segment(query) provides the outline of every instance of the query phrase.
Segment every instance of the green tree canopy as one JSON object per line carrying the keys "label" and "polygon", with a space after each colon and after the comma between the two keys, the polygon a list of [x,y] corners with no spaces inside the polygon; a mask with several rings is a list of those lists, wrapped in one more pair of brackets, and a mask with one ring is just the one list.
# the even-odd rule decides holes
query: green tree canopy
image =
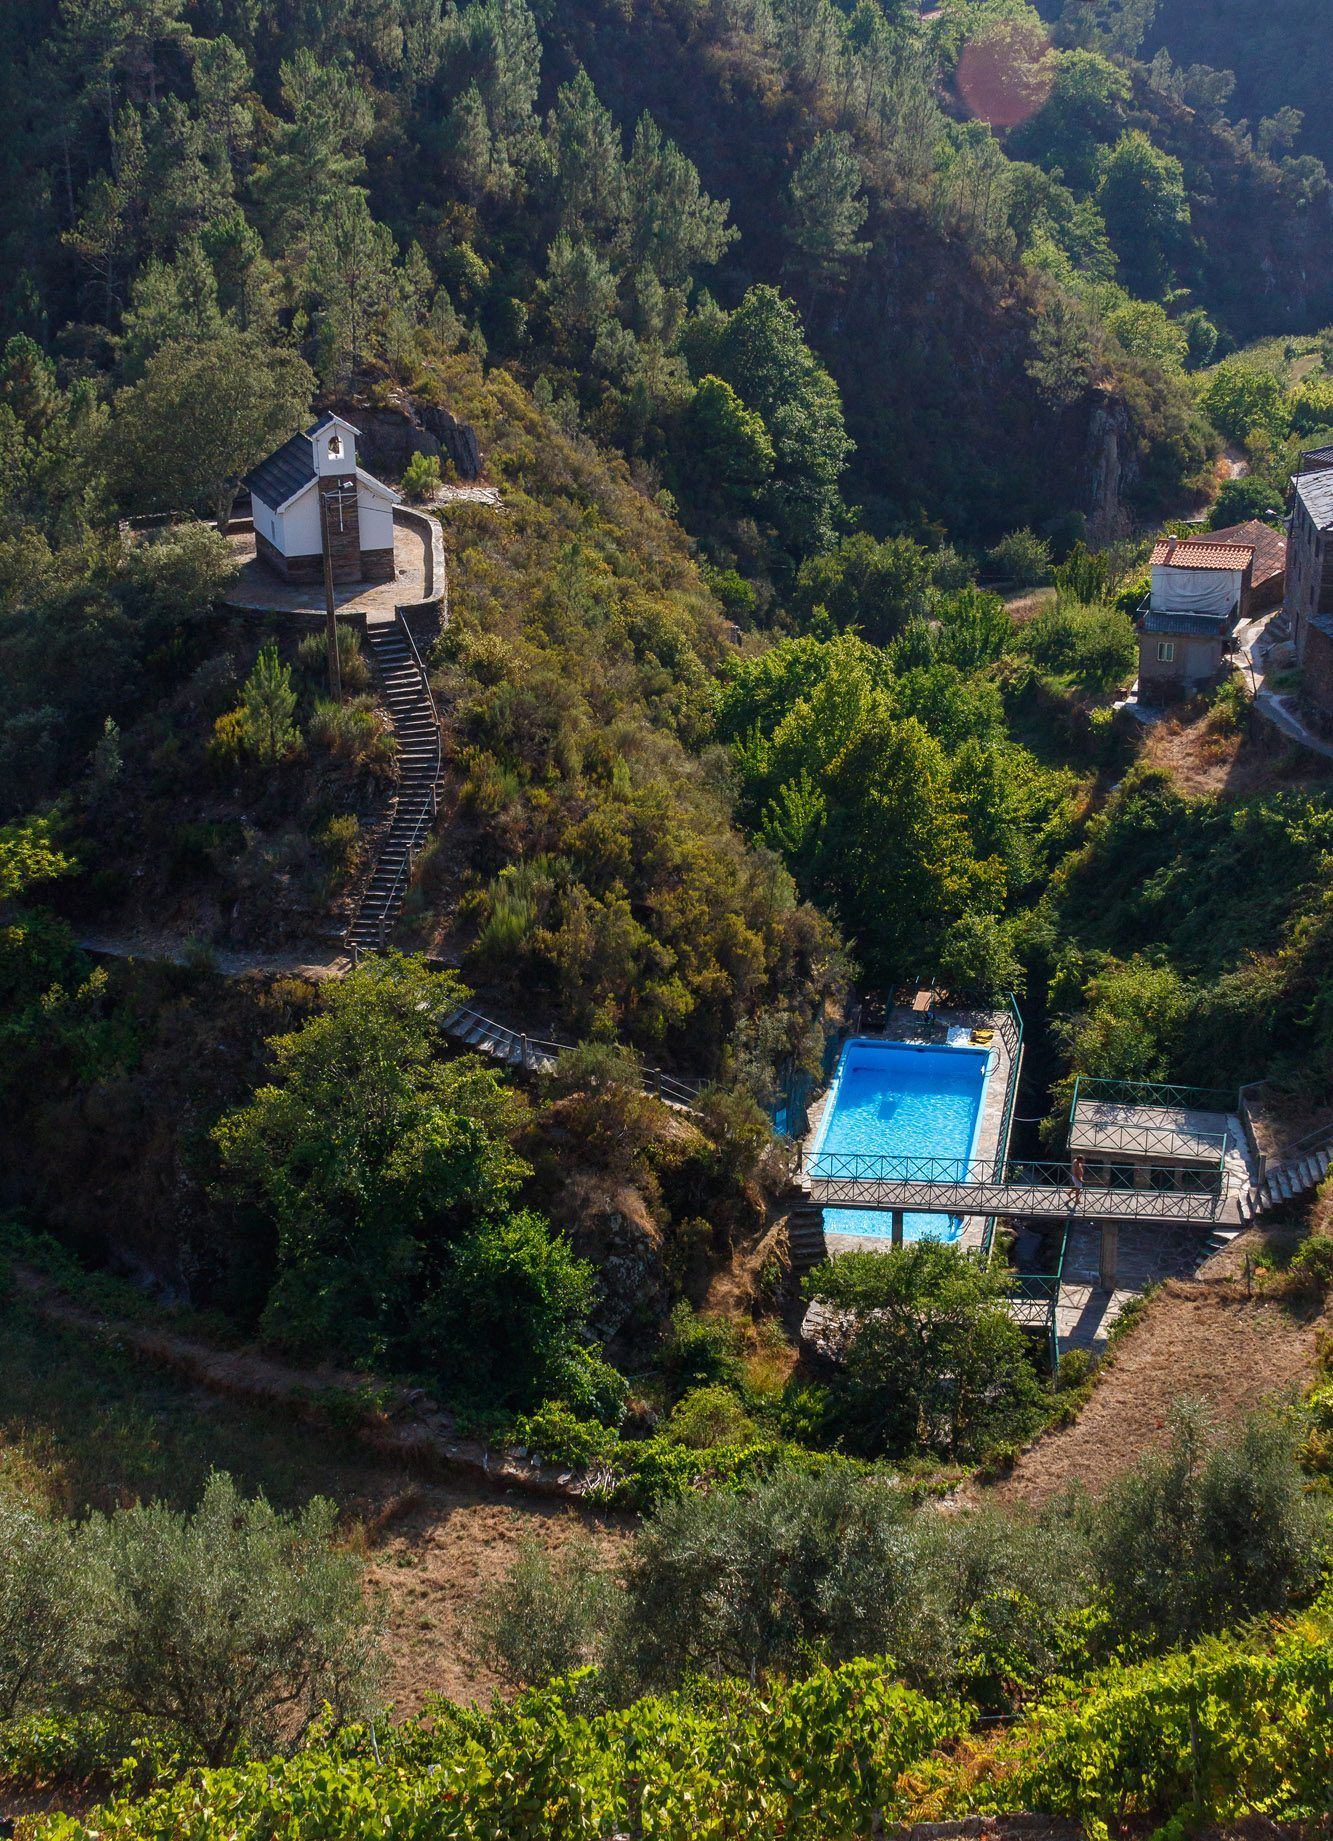
{"label": "green tree canopy", "polygon": [[835,547],[804,561],[799,569],[793,600],[798,611],[807,622],[821,606],[839,629],[857,628],[872,643],[887,644],[912,620],[925,614],[929,600],[931,561],[929,553],[907,536],[880,541],[860,532],[841,540]]}
{"label": "green tree canopy", "polygon": [[1181,162],[1172,155],[1156,148],[1144,132],[1137,130],[1124,134],[1105,158],[1097,197],[1125,284],[1134,293],[1150,298],[1161,294],[1188,241],[1190,217]]}
{"label": "green tree canopy", "polygon": [[949,1245],[923,1239],[886,1253],[850,1253],[816,1270],[810,1282],[811,1295],[844,1318],[842,1366],[834,1387],[835,1411],[849,1446],[869,1456],[902,1455],[927,1449],[949,1457],[975,1455],[999,1438],[1019,1436],[1030,1422],[1039,1387],[1024,1337],[1002,1301],[1003,1279]]}
{"label": "green tree canopy", "polygon": [[316,381],[310,369],[292,348],[271,344],[257,335],[228,328],[202,341],[177,340],[160,349],[146,364],[141,379],[118,393],[107,441],[108,467],[122,503],[133,511],[211,509],[222,526],[230,516],[236,480],[296,430],[306,417]]}
{"label": "green tree canopy", "polygon": [[590,1350],[587,1324],[598,1293],[594,1267],[574,1257],[567,1241],[537,1215],[523,1211],[482,1227],[456,1244],[441,1284],[435,1339],[442,1370],[458,1391],[491,1404],[524,1410],[548,1400],[561,1400],[580,1411],[613,1420],[619,1417],[625,1390],[618,1373]]}
{"label": "green tree canopy", "polygon": [[832,539],[841,502],[837,484],[852,448],[845,430],[838,387],[806,343],[796,311],[773,287],[751,287],[737,311],[729,317],[717,343],[715,370],[731,384],[747,407],[760,415],[773,445],[777,464],[766,496],[768,509],[785,544],[797,555],[826,546]]}
{"label": "green tree canopy", "polygon": [[283,1342],[305,1351],[377,1354],[391,1346],[429,1360],[437,1352],[419,1345],[450,1238],[476,1224],[502,1218],[526,1168],[509,1145],[518,1110],[498,1075],[472,1058],[444,1059],[441,1022],[463,994],[453,978],[430,974],[420,961],[393,956],[366,961],[347,978],[325,986],[321,1008],[299,1031],[272,1040],[273,1078],[245,1105],[223,1117],[214,1134],[223,1168],[236,1190],[269,1219],[276,1236],[277,1275],[266,1312],[267,1326]]}

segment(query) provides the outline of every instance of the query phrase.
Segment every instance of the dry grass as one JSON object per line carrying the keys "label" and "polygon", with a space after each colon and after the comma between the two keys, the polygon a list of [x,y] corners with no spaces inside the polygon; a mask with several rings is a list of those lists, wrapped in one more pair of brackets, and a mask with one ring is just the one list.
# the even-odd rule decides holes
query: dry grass
{"label": "dry grass", "polygon": [[71,1515],[155,1497],[184,1507],[194,1503],[210,1468],[227,1469],[247,1493],[262,1491],[279,1507],[290,1508],[320,1493],[339,1505],[348,1539],[367,1555],[369,1587],[384,1592],[390,1697],[401,1715],[414,1711],[433,1693],[464,1700],[488,1698],[499,1682],[470,1655],[470,1623],[475,1593],[507,1572],[524,1539],[557,1548],[579,1530],[610,1551],[628,1536],[629,1518],[599,1516],[467,1476],[451,1479],[413,1474],[400,1453],[371,1451],[352,1434],[299,1419],[290,1390],[291,1373],[248,1352],[186,1347],[189,1339],[118,1321],[95,1323],[91,1313],[30,1292],[10,1308],[0,1332],[0,1484]]}
{"label": "dry grass", "polygon": [[1167,771],[1185,797],[1240,799],[1279,789],[1321,784],[1318,776],[1296,761],[1291,750],[1221,726],[1206,705],[1194,701],[1155,725],[1145,733],[1141,758],[1150,766]]}
{"label": "dry grass", "polygon": [[1102,1370],[1087,1404],[1073,1423],[1045,1434],[1023,1453],[1009,1475],[978,1492],[991,1501],[1039,1503],[1077,1482],[1095,1492],[1167,1438],[1171,1406],[1182,1395],[1202,1399],[1218,1424],[1239,1420],[1270,1397],[1297,1393],[1315,1373],[1321,1336],[1329,1320],[1277,1295],[1250,1294],[1244,1274],[1245,1253],[1263,1245],[1262,1235],[1245,1235],[1192,1281],[1170,1280],[1155,1295]]}

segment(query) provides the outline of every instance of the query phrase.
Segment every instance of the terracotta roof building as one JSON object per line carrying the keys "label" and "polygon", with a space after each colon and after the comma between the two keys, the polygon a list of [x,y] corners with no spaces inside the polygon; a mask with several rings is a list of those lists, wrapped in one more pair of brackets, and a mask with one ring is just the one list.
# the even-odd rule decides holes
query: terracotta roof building
{"label": "terracotta roof building", "polygon": [[1199,693],[1220,679],[1234,631],[1250,593],[1257,549],[1254,543],[1229,541],[1212,538],[1164,539],[1152,551],[1150,596],[1139,623],[1139,699],[1144,704],[1162,704]]}
{"label": "terracotta roof building", "polygon": [[1194,541],[1215,545],[1229,544],[1251,546],[1255,551],[1249,596],[1242,610],[1242,618],[1281,604],[1284,595],[1287,560],[1287,533],[1257,520],[1250,520],[1230,527],[1220,529]]}
{"label": "terracotta roof building", "polygon": [[1159,542],[1152,551],[1151,564],[1154,568],[1167,567],[1189,570],[1199,569],[1233,571],[1241,571],[1253,560],[1254,546],[1191,539],[1182,541],[1173,538]]}

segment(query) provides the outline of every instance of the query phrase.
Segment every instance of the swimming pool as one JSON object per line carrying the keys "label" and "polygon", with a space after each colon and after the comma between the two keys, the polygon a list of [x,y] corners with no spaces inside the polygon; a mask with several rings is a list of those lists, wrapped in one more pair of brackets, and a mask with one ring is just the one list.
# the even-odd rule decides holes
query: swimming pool
{"label": "swimming pool", "polygon": [[[915,1045],[857,1038],[844,1046],[811,1152],[810,1174],[818,1176],[820,1154],[949,1160],[956,1166],[936,1173],[964,1175],[974,1152],[987,1080],[990,1051],[984,1048]],[[825,1218],[827,1231],[889,1236],[891,1218],[883,1211],[827,1208]],[[906,1213],[904,1220],[904,1239],[957,1239],[962,1219],[944,1214]]]}

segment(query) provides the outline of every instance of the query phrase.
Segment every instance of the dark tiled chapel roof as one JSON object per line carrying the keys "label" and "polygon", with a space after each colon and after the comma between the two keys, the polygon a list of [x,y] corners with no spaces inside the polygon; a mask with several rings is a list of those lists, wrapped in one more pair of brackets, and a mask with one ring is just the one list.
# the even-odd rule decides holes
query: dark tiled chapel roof
{"label": "dark tiled chapel roof", "polygon": [[276,510],[316,478],[313,446],[309,433],[297,433],[248,473],[243,482],[264,504]]}

